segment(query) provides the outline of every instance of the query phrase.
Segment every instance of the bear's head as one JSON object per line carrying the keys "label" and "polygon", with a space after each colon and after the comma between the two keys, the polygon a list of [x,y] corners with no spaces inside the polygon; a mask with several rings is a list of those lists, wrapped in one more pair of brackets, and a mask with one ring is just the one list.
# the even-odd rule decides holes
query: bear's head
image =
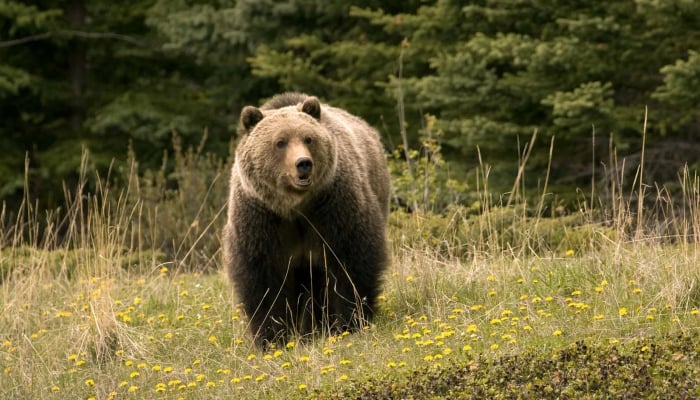
{"label": "bear's head", "polygon": [[236,150],[236,161],[234,166],[244,192],[260,200],[273,211],[282,216],[288,217],[292,215],[294,209],[328,185],[335,173],[337,158],[336,142],[332,132],[322,123],[321,105],[317,97],[308,97],[301,104],[272,109],[262,109],[251,106],[245,107],[241,112],[239,130],[240,140]]}

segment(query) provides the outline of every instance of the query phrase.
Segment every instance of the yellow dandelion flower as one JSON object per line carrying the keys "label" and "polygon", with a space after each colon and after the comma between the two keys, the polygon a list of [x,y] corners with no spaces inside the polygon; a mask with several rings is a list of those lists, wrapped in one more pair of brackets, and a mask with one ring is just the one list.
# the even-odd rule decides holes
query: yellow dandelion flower
{"label": "yellow dandelion flower", "polygon": [[560,330],[556,330],[551,334],[554,336],[560,336],[564,333]]}
{"label": "yellow dandelion flower", "polygon": [[92,379],[86,379],[84,382],[87,386],[91,387],[95,385],[95,381]]}
{"label": "yellow dandelion flower", "polygon": [[309,361],[309,357],[307,356],[302,356],[298,359],[302,362],[307,362]]}
{"label": "yellow dandelion flower", "polygon": [[565,254],[570,257],[571,256],[575,254],[573,253],[575,253],[573,249],[567,249]]}
{"label": "yellow dandelion flower", "polygon": [[152,371],[153,371],[157,372],[161,370],[161,366],[159,365],[156,365],[152,366]]}
{"label": "yellow dandelion flower", "polygon": [[499,349],[500,346],[496,343],[493,343],[490,347],[491,350],[494,351],[498,349]]}
{"label": "yellow dandelion flower", "polygon": [[476,325],[475,324],[471,324],[467,326],[466,331],[468,333],[473,333],[478,332],[478,329]]}
{"label": "yellow dandelion flower", "polygon": [[296,343],[293,341],[291,341],[287,343],[286,346],[287,349],[291,349],[295,347]]}
{"label": "yellow dandelion flower", "polygon": [[55,393],[59,391],[60,391],[60,387],[59,387],[55,385],[51,386],[50,390],[54,393]]}
{"label": "yellow dandelion flower", "polygon": [[297,390],[302,391],[306,390],[307,389],[307,385],[302,383],[297,386]]}
{"label": "yellow dandelion flower", "polygon": [[351,361],[347,359],[343,359],[342,361],[341,359],[339,363],[342,365],[346,365],[351,364]]}
{"label": "yellow dandelion flower", "polygon": [[466,344],[462,347],[462,349],[463,351],[468,352],[472,350],[472,347],[470,345]]}
{"label": "yellow dandelion flower", "polygon": [[406,282],[412,282],[414,281],[414,277],[409,275],[410,276],[408,276],[405,278]]}
{"label": "yellow dandelion flower", "polygon": [[700,314],[700,311],[697,309],[692,309],[690,312],[691,315],[696,315]]}
{"label": "yellow dandelion flower", "polygon": [[140,376],[140,373],[138,371],[134,371],[130,373],[130,377],[132,378],[136,378],[136,377]]}
{"label": "yellow dandelion flower", "polygon": [[217,339],[216,336],[212,335],[208,338],[208,341],[211,343],[216,343]]}
{"label": "yellow dandelion flower", "polygon": [[620,317],[622,317],[626,315],[627,315],[628,312],[626,308],[625,307],[621,307],[618,312]]}
{"label": "yellow dandelion flower", "polygon": [[139,387],[134,385],[133,385],[128,388],[128,392],[133,393],[139,390]]}

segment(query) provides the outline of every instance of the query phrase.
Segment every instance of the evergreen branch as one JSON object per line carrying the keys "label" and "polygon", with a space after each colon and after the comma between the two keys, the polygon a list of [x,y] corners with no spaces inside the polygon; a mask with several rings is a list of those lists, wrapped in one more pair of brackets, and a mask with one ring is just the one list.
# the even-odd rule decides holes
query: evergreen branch
{"label": "evergreen branch", "polygon": [[59,31],[47,32],[12,40],[0,41],[0,48],[5,48],[48,39],[55,37],[73,37],[91,39],[113,39],[122,41],[139,46],[144,46],[143,42],[132,37],[132,36],[110,32],[93,32],[73,30],[57,30]]}

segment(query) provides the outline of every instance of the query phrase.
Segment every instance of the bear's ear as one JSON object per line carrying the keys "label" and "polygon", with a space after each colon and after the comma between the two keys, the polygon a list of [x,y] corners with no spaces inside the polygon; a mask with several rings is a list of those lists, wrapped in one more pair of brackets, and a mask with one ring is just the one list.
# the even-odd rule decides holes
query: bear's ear
{"label": "bear's ear", "polygon": [[263,119],[263,115],[260,109],[256,107],[250,106],[245,106],[241,112],[240,121],[243,133],[247,133],[256,125]]}
{"label": "bear's ear", "polygon": [[318,98],[312,96],[306,99],[303,103],[301,107],[301,111],[311,116],[316,119],[320,119],[321,113],[321,106]]}

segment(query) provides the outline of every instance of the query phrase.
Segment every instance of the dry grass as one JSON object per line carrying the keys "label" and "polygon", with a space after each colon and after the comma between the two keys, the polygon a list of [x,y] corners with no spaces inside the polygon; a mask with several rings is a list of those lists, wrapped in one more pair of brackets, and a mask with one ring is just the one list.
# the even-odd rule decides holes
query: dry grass
{"label": "dry grass", "polygon": [[[198,273],[163,262],[159,247],[141,248],[133,243],[152,243],[151,232],[138,229],[144,205],[131,201],[133,193],[114,193],[102,182],[95,193],[68,193],[65,214],[41,214],[28,198],[12,221],[2,215],[0,260],[2,312],[0,319],[1,398],[246,398],[288,398],[327,397],[366,382],[369,377],[399,376],[426,369],[435,371],[454,365],[467,365],[477,359],[493,359],[535,351],[546,359],[553,352],[581,340],[613,345],[648,338],[698,334],[700,323],[700,256],[696,233],[700,223],[700,188],[696,177],[682,176],[680,202],[661,188],[648,209],[637,207],[619,192],[623,182],[610,181],[615,204],[598,210],[583,208],[580,214],[557,219],[532,215],[522,203],[502,208],[487,208],[478,216],[455,207],[443,215],[394,213],[390,230],[393,259],[376,321],[363,332],[320,338],[311,343],[294,343],[262,353],[253,348],[247,329],[247,322],[224,279],[217,273]],[[218,236],[219,212],[199,222],[195,243],[205,235]],[[202,264],[217,266],[218,256],[215,251]],[[483,204],[491,204],[484,191]]]}

